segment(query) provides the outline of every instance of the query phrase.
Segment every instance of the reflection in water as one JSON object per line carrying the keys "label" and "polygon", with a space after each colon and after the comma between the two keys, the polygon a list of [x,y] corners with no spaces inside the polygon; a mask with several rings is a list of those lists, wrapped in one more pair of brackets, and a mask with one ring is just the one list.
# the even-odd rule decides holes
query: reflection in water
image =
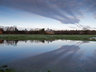
{"label": "reflection in water", "polygon": [[[96,70],[96,63],[95,65],[96,59],[96,42],[79,41],[65,40],[47,40],[49,41],[43,40],[44,41],[40,40],[41,41],[37,40],[20,41],[18,40],[13,41],[5,40],[0,40],[0,62],[1,62],[0,64],[8,64],[10,68],[16,69],[17,72],[48,72],[48,70],[51,70],[53,72],[95,72]],[[14,46],[15,45],[17,46]]]}
{"label": "reflection in water", "polygon": [[30,40],[31,43],[35,42],[36,43],[50,43],[56,40]]}
{"label": "reflection in water", "polygon": [[11,45],[17,45],[18,41],[19,40],[0,40],[0,44],[4,44]]}
{"label": "reflection in water", "polygon": [[[27,43],[28,40],[0,40],[0,44],[13,45],[17,45],[18,43],[18,42],[22,41],[26,43]],[[56,40],[29,40],[31,43],[35,43],[33,42],[38,43],[49,43],[54,41]]]}
{"label": "reflection in water", "polygon": [[4,43],[4,40],[0,40],[0,44]]}
{"label": "reflection in water", "polygon": [[[29,41],[31,42],[29,43],[50,43],[56,40],[1,40],[0,39],[0,44],[13,45],[17,45],[19,41],[20,43],[21,41],[27,43]],[[79,45],[90,42],[88,41],[79,41],[75,44]],[[66,42],[68,41],[66,40],[65,40]],[[70,42],[71,42],[71,41],[70,40]]]}
{"label": "reflection in water", "polygon": [[12,40],[6,40],[5,39],[4,44],[11,45],[17,45],[18,41],[19,40],[10,41]]}
{"label": "reflection in water", "polygon": [[48,72],[46,71],[51,70],[53,72],[95,72],[96,70],[95,66],[96,67],[95,61],[96,63],[96,58],[92,59],[88,58],[90,59],[83,60],[82,57],[83,55],[81,51],[80,52],[80,47],[76,45],[65,45],[61,47],[60,48],[53,51],[38,55],[37,56],[31,57],[27,59],[15,62],[10,64],[9,66],[16,69],[17,72]]}

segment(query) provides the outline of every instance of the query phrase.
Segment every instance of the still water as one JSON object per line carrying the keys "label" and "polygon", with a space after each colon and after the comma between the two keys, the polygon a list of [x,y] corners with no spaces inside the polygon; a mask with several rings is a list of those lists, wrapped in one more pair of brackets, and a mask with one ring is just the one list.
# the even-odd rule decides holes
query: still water
{"label": "still water", "polygon": [[49,69],[52,72],[96,72],[96,42],[94,41],[80,41],[64,40],[48,40],[50,41],[42,40],[43,41],[35,40],[19,41],[20,40],[12,41],[4,40],[0,40],[0,65],[5,65],[3,64],[9,65],[9,67],[14,69],[18,72],[48,72]]}

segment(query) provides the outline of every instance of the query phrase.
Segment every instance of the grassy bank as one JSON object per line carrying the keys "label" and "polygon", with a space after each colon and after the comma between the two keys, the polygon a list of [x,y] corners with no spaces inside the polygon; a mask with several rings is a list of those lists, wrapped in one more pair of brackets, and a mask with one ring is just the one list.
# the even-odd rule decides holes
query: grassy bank
{"label": "grassy bank", "polygon": [[88,38],[95,37],[96,37],[96,35],[29,35],[21,34],[23,35],[19,34],[18,35],[14,34],[13,35],[11,34],[7,34],[3,35],[0,35],[0,39],[3,40],[51,40],[60,39],[73,40],[91,40]]}

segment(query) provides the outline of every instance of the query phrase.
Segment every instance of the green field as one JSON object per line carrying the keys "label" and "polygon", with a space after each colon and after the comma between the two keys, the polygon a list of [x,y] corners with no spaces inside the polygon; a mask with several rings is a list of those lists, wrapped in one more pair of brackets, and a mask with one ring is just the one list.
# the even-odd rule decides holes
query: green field
{"label": "green field", "polygon": [[[72,40],[91,40],[88,38],[95,37],[96,37],[96,35],[29,35],[25,34],[27,35],[23,34],[7,34],[3,35],[0,35],[0,39],[3,40],[52,40],[59,39]],[[96,41],[96,40],[92,40],[95,41]]]}

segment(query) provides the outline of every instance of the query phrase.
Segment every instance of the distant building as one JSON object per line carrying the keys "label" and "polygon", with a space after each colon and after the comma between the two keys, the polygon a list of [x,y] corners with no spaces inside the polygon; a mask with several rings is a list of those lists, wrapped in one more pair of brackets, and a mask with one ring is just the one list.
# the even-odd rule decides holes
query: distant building
{"label": "distant building", "polygon": [[4,29],[0,28],[0,34],[3,34],[3,30]]}
{"label": "distant building", "polygon": [[46,32],[46,34],[54,34],[54,31],[50,29],[47,29]]}

